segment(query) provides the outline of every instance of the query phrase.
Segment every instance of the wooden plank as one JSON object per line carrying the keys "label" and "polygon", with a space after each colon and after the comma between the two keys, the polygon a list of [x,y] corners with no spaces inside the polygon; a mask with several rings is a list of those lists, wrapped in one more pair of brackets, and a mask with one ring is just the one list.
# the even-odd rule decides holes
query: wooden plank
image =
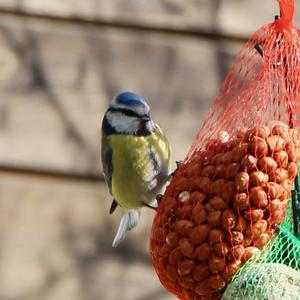
{"label": "wooden plank", "polygon": [[[88,0],[84,1],[76,0],[48,0],[44,1],[34,0],[0,0],[0,9],[25,13],[67,18],[78,18],[83,20],[107,22],[114,24],[128,24],[140,26],[148,26],[156,28],[164,28],[178,30],[187,30],[206,31],[211,32],[216,30],[230,35],[247,37],[254,31],[264,24],[272,22],[275,14],[279,14],[277,1],[245,0],[188,0],[184,1],[174,0],[167,0],[163,1],[155,0],[148,1],[144,0],[116,0],[112,1],[108,0]],[[296,18],[295,23],[300,25],[300,6],[296,4]]]}
{"label": "wooden plank", "polygon": [[[227,1],[220,1],[221,3],[219,10],[217,22],[218,24],[218,28],[224,33],[231,35],[242,36],[246,37],[250,35],[259,28],[265,24],[273,22],[275,15],[279,15],[279,7],[277,1],[245,0],[231,0]],[[294,23],[298,26],[300,26],[300,4],[298,6],[295,0],[296,5],[295,18]]]}
{"label": "wooden plank", "polygon": [[152,299],[163,300],[170,300],[174,298],[162,288],[150,261],[150,256],[148,252],[148,237],[150,230],[153,212],[149,210],[145,211],[140,225],[130,233],[123,243],[116,249],[111,248],[111,242],[117,228],[120,216],[120,211],[111,217],[108,213],[110,199],[105,184],[73,181],[49,180],[44,180],[37,177],[26,177],[0,173],[0,219],[1,253],[0,276],[0,299],[46,300],[68,299],[79,300],[103,299],[112,300]]}
{"label": "wooden plank", "polygon": [[34,13],[42,15],[48,15],[57,17],[72,18],[79,18],[85,20],[99,20],[107,22],[120,23],[127,23],[148,26],[172,28],[178,28],[178,26],[187,27],[196,27],[200,26],[205,28],[209,28],[211,24],[211,13],[214,5],[211,1],[203,0],[190,0],[185,2],[170,0],[165,1],[153,0],[149,1],[145,0],[117,0],[113,1],[105,0],[88,0],[84,1],[72,0],[50,0],[46,1],[32,0],[0,0],[0,8],[21,12]]}
{"label": "wooden plank", "polygon": [[183,159],[208,109],[216,94],[234,53],[238,50],[230,44],[179,36],[160,34],[154,34],[122,30],[107,29],[91,26],[67,25],[54,22],[46,22],[20,18],[3,17],[0,21],[0,61],[3,66],[0,70],[0,115],[0,165],[9,165],[82,174],[100,174],[100,122],[110,99],[118,92],[126,90],[136,91],[145,97],[151,103],[153,117],[164,128],[172,146],[175,160]]}

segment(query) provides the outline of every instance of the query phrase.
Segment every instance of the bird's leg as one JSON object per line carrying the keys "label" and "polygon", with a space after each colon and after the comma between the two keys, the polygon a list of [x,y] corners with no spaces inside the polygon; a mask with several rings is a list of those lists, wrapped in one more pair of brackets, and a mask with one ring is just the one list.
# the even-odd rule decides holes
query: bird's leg
{"label": "bird's leg", "polygon": [[115,211],[118,205],[118,204],[115,199],[113,199],[109,212],[111,214]]}
{"label": "bird's leg", "polygon": [[151,209],[155,211],[157,210],[157,207],[152,206],[146,203],[142,202],[142,204],[143,206]]}
{"label": "bird's leg", "polygon": [[168,181],[171,180],[171,179],[175,174],[177,170],[181,165],[183,162],[184,161],[176,161],[176,168],[168,177]]}

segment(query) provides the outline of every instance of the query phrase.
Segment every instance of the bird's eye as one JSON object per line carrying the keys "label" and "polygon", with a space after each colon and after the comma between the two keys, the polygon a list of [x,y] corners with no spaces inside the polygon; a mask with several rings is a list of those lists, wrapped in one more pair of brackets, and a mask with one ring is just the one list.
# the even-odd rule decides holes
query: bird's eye
{"label": "bird's eye", "polygon": [[114,112],[118,112],[122,113],[127,116],[134,117],[135,117],[139,118],[140,116],[135,112],[129,109],[121,108],[110,108],[110,111]]}
{"label": "bird's eye", "polygon": [[131,110],[127,110],[123,109],[122,112],[123,113],[127,116],[135,117],[139,117],[139,115],[135,112]]}

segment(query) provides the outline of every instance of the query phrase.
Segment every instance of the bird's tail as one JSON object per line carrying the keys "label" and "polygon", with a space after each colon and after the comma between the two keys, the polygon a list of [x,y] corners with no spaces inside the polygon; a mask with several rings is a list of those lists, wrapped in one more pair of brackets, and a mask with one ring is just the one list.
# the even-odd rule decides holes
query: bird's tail
{"label": "bird's tail", "polygon": [[113,247],[117,247],[120,242],[125,238],[127,232],[136,226],[137,226],[138,223],[140,218],[140,211],[136,210],[131,210],[133,211],[128,211],[123,214],[117,233],[115,237],[112,245]]}

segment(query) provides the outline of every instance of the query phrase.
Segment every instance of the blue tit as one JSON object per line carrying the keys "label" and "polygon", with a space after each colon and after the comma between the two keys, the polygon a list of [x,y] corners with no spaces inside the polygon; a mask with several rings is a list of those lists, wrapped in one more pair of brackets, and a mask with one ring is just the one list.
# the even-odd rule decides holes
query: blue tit
{"label": "blue tit", "polygon": [[120,206],[124,212],[116,235],[113,242],[113,247],[116,247],[125,237],[126,233],[138,224],[140,217],[140,209],[147,206],[151,208],[151,203],[160,192],[166,183],[171,167],[171,153],[169,144],[162,130],[151,118],[149,113],[150,109],[146,101],[138,95],[131,92],[125,92],[116,96],[112,101],[103,119],[102,126],[102,142],[101,153],[104,177],[113,198],[110,213],[113,213],[117,206]]}

